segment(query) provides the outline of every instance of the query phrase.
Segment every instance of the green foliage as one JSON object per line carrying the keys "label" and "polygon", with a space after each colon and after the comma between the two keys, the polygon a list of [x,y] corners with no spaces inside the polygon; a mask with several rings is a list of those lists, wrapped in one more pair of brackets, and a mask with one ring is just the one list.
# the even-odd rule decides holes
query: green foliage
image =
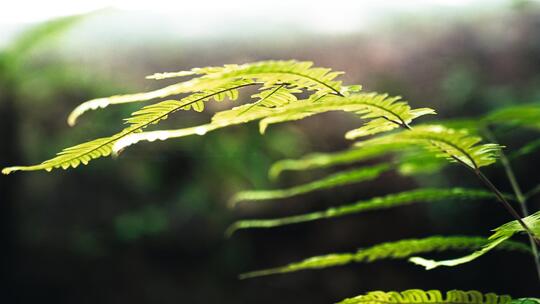
{"label": "green foliage", "polygon": [[[482,237],[460,236],[433,236],[421,239],[406,239],[394,242],[389,242],[380,244],[370,247],[360,249],[354,253],[336,253],[313,257],[281,267],[256,271],[242,274],[241,278],[249,278],[276,274],[293,272],[310,269],[319,269],[344,265],[350,263],[368,263],[385,259],[404,259],[416,254],[452,250],[475,250],[485,245],[489,241]],[[516,242],[507,242],[502,244],[496,249],[505,250],[514,250],[531,253],[529,247],[524,244]]]}
{"label": "green foliage", "polygon": [[250,220],[244,220],[236,222],[228,228],[227,233],[229,235],[240,229],[257,228],[268,228],[311,221],[328,218],[332,218],[346,215],[374,210],[386,209],[396,207],[417,203],[434,203],[448,200],[459,201],[471,201],[494,198],[493,194],[487,191],[475,189],[454,188],[448,189],[425,188],[372,198],[368,200],[364,200],[354,203],[330,208],[326,210],[293,216],[272,219]]}
{"label": "green foliage", "polygon": [[[540,211],[522,219],[508,201],[513,199],[512,195],[502,194],[480,170],[494,163],[500,156],[517,201],[526,210],[526,199],[535,194],[536,188],[522,195],[500,145],[496,143],[483,143],[482,134],[498,124],[540,131],[540,104],[532,104],[497,110],[478,118],[438,121],[429,124],[413,125],[414,119],[436,112],[429,108],[412,109],[407,102],[400,98],[372,92],[362,92],[359,85],[344,86],[337,77],[343,73],[324,68],[314,67],[311,62],[289,61],[264,61],[239,65],[234,64],[217,67],[194,68],[188,71],[154,74],[149,79],[190,78],[157,90],[134,94],[114,96],[87,101],[75,108],[68,118],[68,124],[74,125],[79,117],[86,112],[111,105],[148,101],[160,98],[174,98],[142,107],[125,120],[127,126],[117,133],[64,149],[55,157],[38,165],[3,168],[2,172],[66,169],[89,163],[93,159],[115,154],[138,142],[171,139],[194,135],[204,135],[212,131],[235,125],[258,121],[260,133],[264,133],[270,125],[298,120],[333,111],[347,112],[364,120],[364,124],[346,133],[347,140],[370,136],[344,151],[312,154],[296,159],[283,160],[274,164],[269,174],[274,179],[285,171],[300,171],[370,161],[370,166],[341,171],[312,182],[283,189],[240,192],[230,200],[233,205],[241,201],[254,201],[286,198],[311,192],[374,179],[383,173],[394,169],[402,175],[434,174],[448,163],[459,163],[474,173],[489,190],[458,188],[420,188],[363,200],[350,204],[333,207],[326,210],[274,219],[241,220],[233,224],[227,231],[229,235],[238,229],[271,227],[335,217],[372,210],[380,210],[417,203],[433,203],[445,201],[499,200],[516,220],[497,228],[489,239],[474,237],[446,237],[438,236],[385,243],[350,253],[319,256],[277,268],[247,273],[243,278],[308,269],[316,269],[356,262],[369,262],[382,259],[406,259],[430,269],[440,266],[453,266],[472,261],[493,249],[525,250],[524,244],[508,241],[514,234],[527,231],[534,249],[534,241],[540,233]],[[403,292],[373,292],[347,300],[341,303],[478,303],[501,304],[510,302],[510,297],[482,294],[476,291],[449,291],[444,298],[439,291],[408,290]],[[239,100],[240,90],[246,87],[258,87],[259,91],[251,96],[252,100],[214,114],[209,123],[179,129],[146,131],[149,126],[156,125],[180,110],[204,111],[206,101]],[[128,216],[117,221],[117,230],[127,238],[148,234],[147,227],[162,229],[167,223],[159,220],[161,215],[150,212],[148,225],[135,222]],[[458,259],[435,261],[411,255],[447,250],[476,250],[471,254]],[[514,159],[536,150],[540,145],[534,139],[512,155]],[[523,303],[535,299],[517,299]],[[532,250],[533,255],[538,259],[536,250]]]}
{"label": "green foliage", "polygon": [[[3,169],[4,174],[19,170],[51,170],[55,168],[64,168],[76,167],[81,163],[86,164],[93,159],[109,155],[142,140],[150,141],[181,137],[194,134],[203,135],[212,130],[260,119],[260,132],[264,132],[268,125],[305,118],[315,114],[338,110],[355,113],[362,118],[369,120],[363,127],[354,131],[355,136],[373,134],[409,124],[413,119],[422,115],[435,113],[430,109],[412,109],[397,97],[391,98],[385,94],[367,93],[357,93],[359,86],[344,87],[335,78],[342,73],[323,68],[314,68],[310,62],[283,61],[265,61],[250,64],[203,68],[185,72],[155,75],[151,78],[163,78],[193,75],[201,76],[158,90],[150,92],[99,99],[83,103],[72,112],[67,120],[72,126],[81,114],[91,109],[102,108],[112,104],[142,101],[184,93],[193,93],[179,100],[169,100],[145,107],[125,120],[131,125],[117,134],[65,149],[54,158],[33,166],[17,166]],[[167,118],[171,114],[181,109],[200,111],[204,110],[204,102],[213,99],[220,101],[227,97],[232,100],[236,99],[240,88],[254,85],[262,85],[262,92],[254,95],[255,102],[217,113],[209,124],[182,129],[147,132],[140,132],[145,128]],[[297,100],[295,94],[310,92],[308,99]]]}
{"label": "green foliage", "polygon": [[331,153],[315,153],[307,155],[299,159],[288,159],[279,161],[273,164],[269,172],[269,176],[274,179],[278,177],[283,171],[300,171],[312,169],[332,167],[338,165],[349,164],[371,159],[407,149],[410,145],[402,143],[386,143],[378,145],[374,145],[363,147],[355,147],[342,151]]}
{"label": "green foliage", "polygon": [[375,179],[383,173],[391,168],[389,164],[382,164],[369,167],[365,167],[341,172],[329,176],[319,180],[314,181],[301,185],[285,189],[268,190],[248,191],[238,192],[230,201],[230,205],[233,206],[242,201],[254,201],[278,199],[286,198],[314,191],[319,190],[327,189],[339,186]]}
{"label": "green foliage", "polygon": [[382,143],[405,143],[422,146],[437,156],[445,158],[452,162],[458,162],[474,169],[489,165],[495,162],[500,146],[496,144],[478,144],[482,139],[477,136],[471,135],[465,130],[457,130],[448,128],[441,125],[423,125],[410,130],[407,130],[366,141],[357,143],[358,146],[378,145]]}
{"label": "green foliage", "polygon": [[512,297],[505,295],[498,295],[491,293],[483,294],[478,291],[470,291],[452,290],[447,292],[445,298],[439,290],[431,290],[425,291],[417,289],[411,289],[401,292],[397,292],[393,291],[389,292],[377,291],[368,292],[367,294],[358,296],[341,301],[337,304],[372,304],[395,303],[407,304],[412,303],[422,304],[426,303],[441,304],[445,303],[452,304],[504,304],[512,302]]}
{"label": "green foliage", "polygon": [[[411,262],[423,266],[428,270],[441,266],[454,266],[469,262],[476,259],[504,243],[515,234],[524,231],[523,227],[516,221],[512,221],[494,229],[494,234],[489,237],[489,242],[483,246],[480,250],[476,251],[469,255],[459,258],[448,260],[438,261],[430,260],[419,257],[414,257],[410,259]],[[536,235],[540,235],[540,211],[523,219],[523,220],[531,229]]]}

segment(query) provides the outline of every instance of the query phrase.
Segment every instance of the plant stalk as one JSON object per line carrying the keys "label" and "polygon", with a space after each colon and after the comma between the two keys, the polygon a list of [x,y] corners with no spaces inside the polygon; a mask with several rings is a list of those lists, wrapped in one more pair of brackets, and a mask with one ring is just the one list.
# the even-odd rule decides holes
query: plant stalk
{"label": "plant stalk", "polygon": [[532,231],[522,219],[520,215],[517,212],[504,197],[504,196],[492,183],[480,170],[476,169],[475,172],[477,176],[484,184],[488,188],[496,195],[498,199],[508,211],[524,229],[534,241],[538,245],[540,245],[540,240]]}
{"label": "plant stalk", "polygon": [[[500,149],[499,154],[501,162],[514,193],[515,193],[516,199],[520,206],[523,217],[529,216],[529,211],[527,205],[527,195],[524,195],[517,181],[516,177],[509,160],[505,153]],[[529,240],[532,251],[537,273],[539,279],[540,281],[540,260],[539,256],[538,247],[534,237],[529,235]],[[486,136],[491,142],[498,143],[495,137],[490,130],[486,128],[485,130]]]}

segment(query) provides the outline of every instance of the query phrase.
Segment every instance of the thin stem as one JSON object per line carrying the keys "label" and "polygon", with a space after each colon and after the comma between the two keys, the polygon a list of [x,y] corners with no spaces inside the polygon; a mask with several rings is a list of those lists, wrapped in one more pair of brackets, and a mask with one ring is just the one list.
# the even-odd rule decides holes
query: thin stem
{"label": "thin stem", "polygon": [[[505,208],[510,214],[523,228],[529,235],[532,240],[538,245],[540,246],[540,240],[532,231],[522,219],[520,215],[517,212],[506,199],[504,196],[493,184],[476,166],[474,168],[465,163],[460,159],[456,157],[452,156],[452,158],[462,165],[463,165],[475,174],[479,179],[489,190],[495,194],[498,200],[502,203]],[[409,125],[400,124],[401,127],[408,130],[413,130]]]}
{"label": "thin stem", "polygon": [[[522,214],[525,217],[529,216],[529,211],[527,205],[527,195],[524,195],[517,181],[516,177],[512,168],[509,160],[505,153],[501,150],[499,150],[499,154],[501,162],[506,174],[509,181],[514,192],[517,200],[520,206]],[[539,256],[538,247],[535,242],[535,238],[529,235],[529,240],[532,251],[537,273],[540,281],[540,260]],[[486,136],[492,143],[498,143],[495,137],[490,130],[486,126],[485,131]]]}
{"label": "thin stem", "polygon": [[506,209],[518,222],[534,241],[538,245],[540,245],[540,239],[533,233],[520,216],[516,211],[504,197],[504,196],[491,182],[480,170],[476,169],[475,171],[476,175],[484,184],[488,188],[496,195],[498,199],[503,205]]}

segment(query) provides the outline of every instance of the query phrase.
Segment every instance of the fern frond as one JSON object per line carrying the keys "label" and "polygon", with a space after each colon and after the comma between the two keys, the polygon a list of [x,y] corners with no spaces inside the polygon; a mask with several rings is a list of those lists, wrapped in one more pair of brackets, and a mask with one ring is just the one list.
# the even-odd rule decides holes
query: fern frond
{"label": "fern frond", "polygon": [[144,101],[186,93],[217,89],[234,81],[243,80],[263,83],[269,86],[280,83],[286,83],[293,89],[301,89],[315,92],[320,95],[331,94],[343,95],[341,82],[334,79],[342,72],[333,72],[329,69],[312,67],[313,62],[299,62],[293,60],[289,61],[264,61],[239,65],[226,65],[222,67],[216,67],[196,68],[189,71],[184,71],[173,73],[155,74],[146,78],[161,79],[173,77],[196,76],[195,78],[156,90],[142,93],[115,96],[91,100],[83,103],[74,109],[68,118],[68,124],[74,125],[79,116],[88,111],[106,107],[110,105]]}
{"label": "fern frond", "polygon": [[82,163],[86,164],[93,159],[110,155],[113,151],[113,146],[119,141],[131,134],[136,133],[149,126],[167,118],[171,114],[182,109],[187,110],[193,107],[201,110],[204,105],[203,102],[239,88],[253,84],[253,82],[242,80],[232,83],[219,89],[210,90],[200,93],[196,93],[188,96],[181,100],[169,100],[148,106],[139,111],[133,113],[126,121],[130,126],[118,133],[109,137],[101,138],[72,147],[66,149],[59,153],[57,157],[46,161],[38,165],[30,166],[16,166],[2,169],[2,174],[8,174],[15,171],[24,171],[45,170],[50,171],[55,168],[75,168]]}
{"label": "fern frond", "polygon": [[455,130],[439,125],[424,125],[418,126],[411,130],[407,130],[366,141],[357,143],[359,147],[390,142],[399,142],[419,145],[434,153],[439,157],[443,157],[453,162],[459,162],[473,169],[477,169],[481,167],[489,165],[495,162],[500,146],[496,144],[480,144],[481,138],[477,136],[471,135],[466,130]]}
{"label": "fern frond", "polygon": [[[273,108],[263,107],[252,107],[252,105],[244,105],[222,112],[217,113],[212,119],[211,123],[192,128],[173,130],[166,130],[133,134],[118,142],[114,147],[115,150],[120,150],[130,145],[143,141],[152,141],[156,139],[164,140],[173,138],[177,138],[197,134],[192,131],[196,129],[204,133],[225,127],[257,120],[260,120],[259,127],[261,133],[264,133],[267,127],[272,124],[280,123],[302,119],[313,115],[331,111],[341,111],[359,113],[364,117],[372,117],[370,113],[381,113],[383,106],[389,104],[391,107],[395,105],[396,98],[390,98],[385,94],[366,93],[362,94],[352,94],[346,97],[329,94],[321,98],[315,102],[310,99],[301,100],[278,107]],[[384,123],[374,117],[384,127],[373,129],[374,125],[369,125],[370,132],[377,130],[388,130],[390,125],[386,119]],[[432,110],[424,109],[410,110],[410,112],[421,114],[425,114],[432,113]],[[399,118],[407,122],[417,114],[409,114],[412,116],[404,116]],[[386,115],[392,119],[397,119],[395,115],[391,110]],[[399,124],[392,123],[394,128],[399,127]],[[405,107],[402,105],[397,108]]]}
{"label": "fern frond", "polygon": [[402,292],[390,291],[391,292],[375,291],[371,291],[366,294],[347,299],[336,304],[417,304],[508,304],[512,302],[512,298],[507,295],[497,295],[493,293],[484,294],[478,291],[473,290],[469,291],[453,290],[447,292],[445,298],[439,290],[430,290],[426,291],[417,289],[410,289]]}
{"label": "fern frond", "polygon": [[408,143],[392,142],[382,142],[379,144],[371,144],[353,147],[349,149],[337,152],[325,153],[312,153],[298,159],[287,159],[278,161],[272,165],[269,171],[269,177],[276,180],[283,171],[299,171],[331,167],[334,166],[354,163],[372,159],[392,154],[400,153],[397,161],[398,165],[398,171],[404,175],[412,175],[416,173],[427,172],[432,172],[444,166],[444,162],[435,157],[432,153],[428,153]]}
{"label": "fern frond", "polygon": [[[423,266],[428,270],[442,266],[446,266],[450,267],[466,263],[476,259],[499,246],[505,242],[515,234],[517,233],[524,232],[524,228],[516,220],[505,224],[493,230],[495,233],[489,237],[489,242],[479,250],[472,253],[472,254],[459,258],[439,261],[431,260],[419,257],[413,257],[408,260],[414,263]],[[540,236],[540,211],[522,219],[523,221],[531,230],[536,236]]]}
{"label": "fern frond", "polygon": [[[296,103],[287,108],[282,108],[279,112],[272,115],[261,120],[260,125],[261,134],[269,125],[279,123],[302,119],[317,114],[332,111],[339,111],[352,112],[357,114],[362,118],[370,121],[362,127],[352,131],[356,137],[365,136],[391,130],[407,124],[417,117],[428,114],[436,113],[431,109],[426,108],[411,110],[406,102],[400,101],[400,97],[390,97],[386,94],[368,93],[361,93],[359,94],[352,94],[348,97],[334,96],[327,96],[315,103],[308,100]],[[350,134],[347,138],[351,138]]]}
{"label": "fern frond", "polygon": [[384,172],[389,170],[391,166],[387,164],[381,164],[379,165],[359,168],[341,172],[304,184],[284,189],[246,191],[238,192],[230,201],[230,206],[234,207],[238,203],[242,201],[254,201],[278,199],[286,198],[303,194],[318,190],[328,189],[331,188],[374,179],[381,175]]}
{"label": "fern frond", "polygon": [[[297,262],[280,267],[250,272],[240,275],[241,279],[277,274],[293,272],[310,269],[321,269],[331,267],[339,266],[351,263],[368,263],[380,260],[389,259],[403,259],[416,254],[434,252],[439,252],[451,250],[475,250],[481,248],[489,241],[484,237],[462,236],[433,236],[421,239],[407,239],[394,242],[388,242],[360,249],[354,253],[336,253],[313,257]],[[517,242],[506,242],[496,249],[503,250],[512,250],[530,253],[530,248],[525,244]]]}
{"label": "fern frond", "polygon": [[482,118],[481,123],[486,124],[512,124],[534,129],[540,129],[540,102],[535,104],[530,104],[508,107],[498,110],[493,111]]}
{"label": "fern frond", "polygon": [[495,197],[491,192],[475,189],[453,188],[448,189],[428,188],[424,188],[373,198],[346,205],[330,208],[326,210],[298,215],[272,219],[248,220],[243,220],[233,223],[227,230],[227,235],[231,235],[238,230],[242,229],[259,228],[268,228],[311,221],[322,219],[331,218],[373,210],[384,209],[416,203],[433,203],[447,200],[458,201],[470,201],[493,198]]}

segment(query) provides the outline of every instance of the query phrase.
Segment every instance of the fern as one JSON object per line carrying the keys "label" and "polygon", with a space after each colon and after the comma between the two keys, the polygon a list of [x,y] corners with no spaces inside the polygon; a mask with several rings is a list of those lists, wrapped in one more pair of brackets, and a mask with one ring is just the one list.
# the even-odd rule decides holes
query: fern
{"label": "fern", "polygon": [[[489,241],[482,237],[460,236],[433,236],[428,238],[418,239],[408,239],[380,244],[371,247],[360,249],[354,253],[346,253],[330,254],[308,258],[299,262],[292,263],[285,266],[246,273],[239,277],[243,279],[269,275],[293,272],[310,269],[319,269],[343,265],[351,263],[368,263],[385,259],[403,259],[419,253],[438,252],[453,250],[475,250],[485,245]],[[511,250],[531,253],[527,245],[517,242],[506,242],[496,249],[503,250]]]}
{"label": "fern", "polygon": [[281,160],[273,164],[269,171],[270,178],[275,179],[282,173],[285,171],[301,171],[321,168],[325,168],[338,165],[349,164],[371,159],[389,154],[390,153],[409,148],[409,145],[401,143],[385,143],[387,144],[375,145],[360,148],[356,147],[342,151],[330,153],[317,153],[309,154],[299,159],[289,159]]}
{"label": "fern", "polygon": [[[476,259],[497,247],[500,246],[515,234],[521,232],[525,231],[521,224],[516,221],[512,221],[494,229],[495,233],[489,237],[489,242],[479,250],[474,252],[471,254],[460,258],[448,260],[438,261],[430,260],[419,257],[410,258],[410,261],[416,264],[423,266],[428,270],[443,266],[454,266],[469,262]],[[536,236],[540,236],[540,211],[523,219],[523,220]]]}
{"label": "fern", "polygon": [[162,120],[167,119],[168,115],[182,109],[187,110],[194,108],[201,111],[204,102],[212,98],[219,98],[220,95],[254,83],[246,81],[236,81],[222,88],[193,94],[179,101],[171,100],[165,101],[146,107],[141,110],[135,112],[125,121],[131,125],[118,133],[110,137],[101,138],[66,149],[59,153],[57,157],[46,161],[41,164],[32,166],[19,166],[4,168],[1,173],[8,174],[14,171],[22,171],[45,170],[50,171],[55,168],[75,168],[82,163],[86,165],[90,160],[109,155],[113,152],[113,147],[115,143],[129,135],[140,131],[150,125],[155,124]]}
{"label": "fern", "polygon": [[391,303],[402,304],[426,304],[430,303],[437,304],[506,304],[512,302],[512,297],[505,295],[498,295],[491,293],[484,294],[478,291],[470,291],[452,290],[447,292],[445,298],[439,290],[431,290],[425,291],[417,289],[412,289],[401,292],[397,292],[393,291],[389,292],[377,291],[368,292],[367,294],[358,296],[341,301],[337,304],[387,304]]}
{"label": "fern", "polygon": [[233,206],[242,201],[256,201],[286,198],[318,190],[326,189],[335,187],[374,179],[384,172],[389,170],[391,166],[387,164],[382,164],[374,166],[361,168],[337,173],[324,178],[301,185],[285,189],[269,190],[245,191],[237,193],[230,201],[230,205]]}
{"label": "fern", "polygon": [[256,228],[268,228],[311,221],[328,218],[336,217],[373,210],[385,209],[395,207],[416,203],[431,203],[448,200],[466,200],[471,201],[483,199],[494,198],[493,194],[484,190],[458,188],[446,189],[424,188],[374,198],[357,202],[352,204],[335,207],[322,211],[280,218],[256,220],[242,220],[235,223],[228,228],[227,235],[231,235],[236,231],[241,229]]}
{"label": "fern", "polygon": [[[119,150],[141,141],[152,141],[156,139],[164,140],[198,134],[192,131],[196,129],[203,134],[218,129],[251,121],[260,120],[259,131],[263,134],[269,125],[303,119],[321,113],[332,111],[341,111],[359,113],[362,118],[374,118],[355,132],[365,131],[365,135],[381,132],[400,127],[402,123],[408,123],[412,119],[422,115],[435,113],[430,109],[418,109],[412,110],[400,103],[395,103],[396,98],[388,98],[387,94],[364,93],[362,94],[352,94],[346,97],[328,94],[314,101],[310,98],[281,106],[272,108],[266,107],[259,107],[253,108],[253,105],[244,105],[222,112],[217,113],[212,119],[211,123],[195,127],[173,130],[165,130],[132,134],[116,144],[114,149]],[[390,118],[379,118],[383,111]],[[393,113],[394,107],[402,112]],[[399,115],[399,121],[394,121],[398,117],[393,115]]]}
{"label": "fern", "polygon": [[540,102],[535,104],[531,104],[509,107],[493,111],[483,117],[481,122],[483,125],[494,124],[510,124],[533,129],[540,130]]}
{"label": "fern", "polygon": [[[153,141],[198,134],[203,135],[210,131],[259,119],[261,133],[271,124],[299,119],[320,113],[338,110],[355,113],[370,121],[355,133],[363,132],[367,135],[388,130],[405,125],[418,116],[435,113],[430,109],[412,109],[397,97],[389,98],[386,94],[366,93],[356,93],[360,86],[342,86],[341,82],[335,79],[341,72],[333,72],[329,69],[312,67],[311,62],[281,61],[264,61],[250,64],[202,68],[189,71],[153,76],[152,78],[164,78],[182,76],[197,76],[191,79],[159,90],[143,93],[117,96],[85,102],[75,109],[69,116],[69,123],[73,124],[80,115],[90,109],[101,108],[114,104],[148,100],[183,93],[193,93],[177,101],[169,100],[145,107],[126,119],[130,126],[114,135],[63,150],[57,157],[34,166],[19,166],[3,169],[5,174],[18,170],[33,170],[76,167],[81,163],[87,164],[90,160],[118,152],[126,147],[142,140]],[[253,96],[257,101],[218,113],[213,118],[209,124],[176,130],[165,130],[149,132],[140,132],[148,126],[157,123],[180,109],[200,111],[204,110],[204,102],[212,98],[219,102],[228,96],[232,101],[238,97],[238,89],[256,84],[262,85],[262,92]],[[306,92],[314,92],[306,99],[298,101],[295,94]]]}
{"label": "fern", "polygon": [[341,94],[342,87],[341,82],[333,80],[342,73],[338,72],[330,72],[330,69],[318,68],[312,68],[312,62],[282,61],[264,61],[240,65],[226,65],[222,67],[195,68],[190,71],[184,71],[175,73],[155,74],[147,78],[160,79],[198,75],[202,76],[153,91],[141,93],[115,96],[88,101],[80,105],[72,111],[68,118],[68,124],[74,125],[79,116],[88,111],[106,107],[110,105],[144,101],[176,95],[184,93],[188,93],[211,89],[216,89],[232,81],[245,80],[265,83],[267,85],[281,83],[287,83],[296,88],[302,88],[308,90],[314,90],[322,93]]}
{"label": "fern", "polygon": [[419,145],[434,153],[439,157],[443,157],[453,162],[458,162],[476,170],[483,166],[487,166],[495,162],[500,146],[496,144],[479,144],[481,137],[470,135],[467,131],[451,129],[440,125],[422,125],[411,130],[407,130],[371,140],[357,143],[358,147],[384,143],[397,142],[413,144]]}
{"label": "fern", "polygon": [[[395,166],[402,175],[414,175],[434,172],[446,164],[440,157],[461,164],[472,170],[491,192],[475,189],[453,188],[423,188],[369,199],[316,212],[274,219],[242,220],[235,223],[227,230],[228,235],[239,229],[272,227],[418,203],[433,203],[448,200],[470,201],[497,198],[517,220],[498,227],[489,239],[474,237],[432,237],[385,243],[351,253],[319,256],[281,267],[249,273],[242,277],[249,277],[342,265],[352,262],[369,262],[382,259],[406,259],[430,269],[441,266],[454,266],[471,261],[494,249],[525,250],[525,245],[508,240],[517,233],[527,231],[531,237],[532,251],[536,258],[538,254],[534,246],[535,234],[540,234],[540,211],[522,219],[507,201],[513,197],[501,193],[479,169],[496,162],[498,156],[505,158],[499,144],[481,143],[480,133],[494,124],[505,124],[539,130],[540,108],[538,104],[525,105],[492,112],[479,119],[450,120],[428,125],[412,126],[413,119],[436,112],[429,108],[412,109],[406,101],[384,94],[360,92],[360,85],[345,86],[337,77],[343,73],[324,68],[314,67],[312,62],[286,61],[264,61],[252,63],[196,68],[186,71],[153,74],[148,79],[186,78],[178,83],[153,91],[95,99],[82,103],[68,116],[68,123],[73,126],[79,117],[86,112],[111,105],[146,101],[174,96],[170,99],[142,107],[125,120],[126,126],[118,133],[64,149],[57,156],[38,165],[8,167],[1,171],[5,174],[15,171],[45,170],[74,168],[95,159],[113,154],[141,141],[164,140],[202,134],[227,127],[257,121],[262,134],[270,125],[294,121],[335,110],[350,113],[365,121],[363,125],[346,133],[345,138],[352,139],[378,135],[358,143],[350,149],[342,152],[313,154],[296,160],[286,160],[275,163],[268,174],[275,179],[282,171],[314,169],[354,163],[391,155],[392,159],[380,164],[336,173],[321,179],[286,189],[241,192],[231,199],[232,205],[240,201],[285,198],[310,192],[373,179]],[[445,297],[438,291],[409,290],[402,292],[373,292],[343,301],[343,303],[435,303],[504,304],[510,302],[510,297],[469,291],[449,291]],[[203,111],[207,101],[238,100],[241,88],[259,85],[259,92],[251,96],[251,101],[214,114],[208,123],[180,129],[145,131],[148,127],[159,123],[174,113],[183,110]],[[477,250],[459,259],[439,261],[409,256],[430,252],[457,250]],[[517,199],[526,212],[525,201],[536,188],[523,195],[519,189],[507,162],[502,161]],[[516,157],[534,151],[540,145],[534,140],[515,153]],[[517,299],[522,302],[529,299]]]}
{"label": "fern", "polygon": [[435,114],[432,109],[425,108],[412,110],[405,102],[399,102],[400,97],[389,97],[385,94],[367,93],[369,94],[355,94],[345,98],[337,96],[330,96],[322,98],[319,102],[315,103],[308,101],[303,103],[299,103],[262,120],[259,125],[262,133],[268,125],[278,123],[306,118],[315,114],[325,112],[338,110],[348,112],[353,112],[359,115],[361,118],[370,120],[365,125],[346,134],[346,138],[355,138],[379,133],[387,131],[403,126],[408,125],[413,119],[426,114]]}

